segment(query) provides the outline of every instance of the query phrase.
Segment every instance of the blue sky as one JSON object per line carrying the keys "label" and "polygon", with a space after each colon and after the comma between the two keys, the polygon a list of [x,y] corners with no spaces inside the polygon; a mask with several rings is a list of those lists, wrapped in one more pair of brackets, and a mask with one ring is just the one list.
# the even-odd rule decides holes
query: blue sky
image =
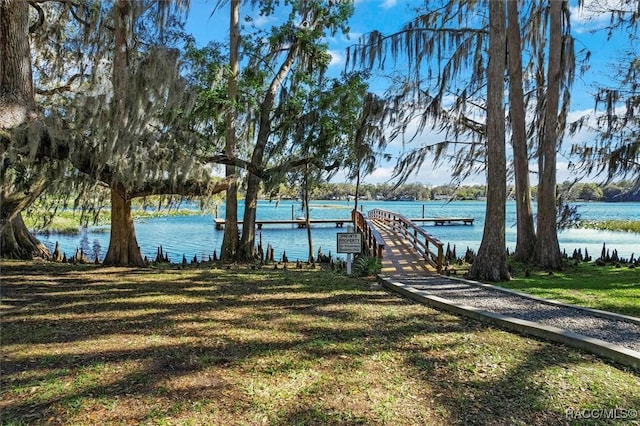
{"label": "blue sky", "polygon": [[[576,50],[585,47],[592,52],[589,71],[583,76],[578,76],[572,91],[572,111],[571,116],[576,118],[592,111],[594,106],[592,95],[594,81],[605,81],[615,72],[612,63],[624,56],[624,50],[632,43],[628,34],[620,34],[609,41],[603,31],[592,33],[594,29],[601,28],[608,22],[609,16],[598,12],[589,13],[587,9],[579,10],[575,4],[572,9],[572,32],[577,39]],[[332,67],[336,74],[344,69],[345,49],[356,42],[360,36],[374,29],[386,34],[396,31],[413,16],[412,11],[414,7],[424,4],[424,0],[355,0],[355,13],[350,22],[350,32],[348,36],[338,34],[335,38],[328,40],[333,58]],[[228,37],[228,8],[222,8],[212,16],[215,0],[192,0],[186,30],[194,35],[200,44],[206,44],[209,40],[225,41]],[[433,185],[448,184],[450,175],[445,166],[434,169],[427,160],[424,165],[409,181]],[[374,173],[366,178],[367,183],[384,182],[391,178],[394,162],[380,165]],[[244,5],[241,10],[241,19],[248,15],[253,17],[256,24],[268,27],[275,18],[257,18],[257,12]],[[568,160],[561,155],[558,158],[558,182],[571,179],[573,175],[567,170]],[[432,133],[424,133],[413,144],[436,142],[440,136]],[[388,151],[399,156],[403,149],[400,142],[390,144]],[[587,131],[574,137],[573,141],[587,141],[593,138]],[[484,183],[484,175],[479,175],[466,180],[466,184]],[[618,3],[622,0],[586,0],[587,8],[593,1],[599,4]],[[381,78],[373,86],[382,88],[387,83]],[[565,147],[570,144],[565,140]]]}

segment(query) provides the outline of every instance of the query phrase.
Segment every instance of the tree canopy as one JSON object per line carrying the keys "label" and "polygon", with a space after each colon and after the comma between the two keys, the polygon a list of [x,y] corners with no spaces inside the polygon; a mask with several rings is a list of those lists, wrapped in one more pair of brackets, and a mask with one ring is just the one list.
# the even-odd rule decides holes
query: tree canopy
{"label": "tree canopy", "polygon": [[[182,3],[121,1],[116,3],[95,1],[69,5],[58,2],[2,2],[2,45],[13,45],[16,51],[5,50],[3,93],[15,93],[14,87],[20,87],[21,97],[16,108],[16,97],[2,96],[2,109],[13,109],[15,120],[3,122],[3,215],[3,243],[3,256],[32,256],[33,250],[21,250],[15,235],[26,234],[20,223],[15,223],[19,231],[12,230],[11,221],[43,191],[57,192],[63,200],[65,194],[76,194],[97,184],[108,185],[127,202],[132,198],[153,194],[207,195],[222,190],[226,184],[214,180],[199,154],[203,147],[198,129],[191,117],[196,105],[194,91],[180,73],[179,62],[180,52],[168,44],[163,32],[173,10],[169,6],[181,7]],[[27,26],[30,5],[37,10],[37,21]],[[12,58],[26,58],[27,67]],[[19,28],[11,26],[17,21],[23,22]],[[24,192],[37,195],[25,197]],[[77,182],[88,182],[81,187]]]}
{"label": "tree canopy", "polygon": [[[513,158],[519,214],[518,233],[536,244],[517,251],[524,260],[533,259],[550,270],[559,266],[556,221],[556,160],[567,127],[570,133],[590,125],[597,135],[594,142],[572,146],[576,169],[603,175],[607,181],[622,178],[633,181],[635,194],[640,193],[638,54],[631,50],[612,82],[595,89],[595,119],[568,123],[571,88],[578,61],[575,54],[568,2],[509,2],[490,28],[492,2],[438,0],[427,2],[397,33],[385,35],[374,29],[347,50],[347,70],[338,76],[327,76],[330,59],[328,38],[346,32],[355,2],[323,0],[231,0],[230,47],[221,42],[200,47],[182,28],[189,11],[189,1],[128,0],[76,2],[43,0],[30,2],[4,1],[0,5],[0,105],[2,257],[47,256],[47,251],[27,232],[20,213],[45,193],[62,206],[93,210],[109,205],[112,210],[112,238],[107,263],[142,265],[130,212],[132,199],[156,194],[170,197],[208,196],[229,189],[226,202],[237,207],[237,190],[244,187],[246,208],[241,240],[234,225],[225,226],[225,241],[230,242],[229,258],[248,259],[254,256],[256,201],[260,191],[275,193],[283,182],[298,181],[308,194],[342,167],[356,183],[356,197],[363,178],[375,168],[388,142],[400,138],[407,150],[395,167],[397,185],[404,182],[429,160],[450,165],[453,184],[459,184],[472,174],[488,170],[488,197],[493,205],[505,203],[507,162]],[[607,32],[637,32],[638,13],[631,0],[623,0],[620,10],[612,10]],[[367,85],[370,70],[397,65],[394,83],[386,93],[371,93]],[[267,29],[239,19],[239,7],[254,7],[263,18],[277,13],[281,21]],[[537,228],[528,233],[520,224],[533,221],[528,174],[537,160]],[[414,145],[423,131],[440,134],[437,144]],[[583,199],[609,196],[589,187],[582,188]],[[502,155],[503,130],[515,153]],[[110,189],[110,200],[94,195],[96,186]],[[507,83],[504,94],[498,82],[498,74]],[[499,68],[491,60],[506,55]],[[220,165],[227,165],[225,178],[219,176]],[[408,133],[411,124],[418,122],[416,133]],[[496,27],[504,37],[494,41]],[[499,53],[495,43],[508,47]],[[493,226],[486,232],[502,232]],[[220,0],[211,10],[227,2]]]}

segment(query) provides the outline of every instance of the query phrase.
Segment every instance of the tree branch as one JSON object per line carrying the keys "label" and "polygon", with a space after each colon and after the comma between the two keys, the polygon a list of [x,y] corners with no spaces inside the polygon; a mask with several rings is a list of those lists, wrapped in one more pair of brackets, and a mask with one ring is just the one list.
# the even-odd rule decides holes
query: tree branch
{"label": "tree branch", "polygon": [[81,18],[77,13],[77,9],[79,6],[79,4],[73,1],[69,0],[30,0],[29,2],[33,7],[38,8],[37,3],[44,3],[52,1],[62,4],[68,7],[68,9],[71,13],[75,20],[87,27],[89,27],[90,23]]}
{"label": "tree branch", "polygon": [[86,75],[78,73],[73,75],[66,84],[50,89],[42,89],[36,88],[35,93],[39,95],[47,96],[59,93],[70,91],[72,88],[71,86],[74,81],[79,78]]}
{"label": "tree branch", "polygon": [[[225,191],[231,183],[235,181],[238,177],[234,176],[220,180],[200,180],[190,179],[181,182],[168,179],[145,180],[141,185],[130,188],[123,188],[123,197],[130,199],[152,195],[162,195],[205,196]],[[112,186],[114,179],[114,172],[109,165],[103,165],[97,173],[92,156],[86,154],[71,160],[72,163],[79,171],[107,184]]]}
{"label": "tree branch", "polygon": [[202,156],[198,160],[204,164],[217,164],[233,166],[238,167],[244,169],[262,179],[266,179],[268,177],[265,173],[264,169],[249,162],[238,158],[229,156],[223,152],[218,154],[214,154]]}
{"label": "tree branch", "polygon": [[29,27],[29,33],[33,33],[40,27],[44,24],[45,20],[45,14],[42,8],[34,1],[29,1],[29,5],[34,8],[37,12],[38,16],[38,20],[33,24]]}
{"label": "tree branch", "polygon": [[236,179],[236,177],[227,177],[221,180],[214,181],[188,180],[184,182],[171,182],[167,180],[147,181],[141,186],[127,191],[126,195],[129,199],[142,197],[152,195],[170,195],[193,196],[203,196],[215,194],[226,190]]}

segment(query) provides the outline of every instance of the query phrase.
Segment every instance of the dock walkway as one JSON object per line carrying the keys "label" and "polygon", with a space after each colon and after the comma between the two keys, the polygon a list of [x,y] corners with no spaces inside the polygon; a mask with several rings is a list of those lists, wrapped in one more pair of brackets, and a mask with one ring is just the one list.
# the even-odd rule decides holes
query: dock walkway
{"label": "dock walkway", "polygon": [[382,274],[402,277],[429,274],[434,274],[436,270],[426,262],[421,257],[414,248],[407,244],[402,235],[395,233],[391,228],[380,221],[374,221],[377,230],[385,242],[385,246],[382,258]]}
{"label": "dock walkway", "polygon": [[[410,219],[414,222],[432,222],[437,226],[458,224],[469,225],[473,225],[474,221],[474,218],[457,217],[434,217],[426,218],[425,217],[421,218]],[[263,225],[297,225],[298,228],[306,228],[306,222],[304,218],[297,218],[293,219],[256,220],[256,226],[258,229],[262,229]],[[344,224],[352,221],[352,218],[341,218],[335,219],[332,218],[328,219],[310,219],[309,224],[319,224],[334,223],[337,227],[342,228]],[[219,218],[214,218],[215,230],[220,230],[224,229],[225,219]],[[238,221],[239,226],[243,224],[243,221]]]}
{"label": "dock walkway", "polygon": [[[267,224],[276,225],[297,225],[298,228],[306,228],[306,220],[303,218],[296,218],[298,219],[284,220],[256,220],[256,226],[258,229],[262,229],[263,225]],[[338,228],[342,228],[344,224],[352,221],[349,217],[345,219],[310,219],[308,223],[313,224],[334,223]],[[225,219],[215,218],[214,221],[216,230],[220,230],[224,229]],[[243,221],[238,221],[239,226],[243,224]]]}
{"label": "dock walkway", "polygon": [[437,226],[442,226],[446,224],[454,224],[473,225],[475,219],[466,217],[434,217],[426,218],[410,218],[411,221],[416,223],[421,222],[433,222]]}
{"label": "dock walkway", "polygon": [[377,230],[384,240],[384,250],[382,258],[382,270],[378,278],[385,287],[404,296],[433,307],[493,324],[502,328],[571,346],[640,370],[640,318],[586,308],[544,299],[486,284],[437,274],[433,269],[407,242],[402,235],[393,232],[392,228],[379,221],[374,221]]}

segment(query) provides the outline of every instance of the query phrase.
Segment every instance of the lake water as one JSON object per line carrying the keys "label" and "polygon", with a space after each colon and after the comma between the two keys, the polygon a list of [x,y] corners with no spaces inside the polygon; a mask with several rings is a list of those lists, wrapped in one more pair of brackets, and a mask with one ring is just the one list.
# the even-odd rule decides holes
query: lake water
{"label": "lake water", "polygon": [[[176,263],[181,261],[184,254],[189,261],[195,256],[206,259],[216,250],[219,255],[224,231],[214,229],[213,213],[191,216],[169,216],[136,220],[135,224],[138,242],[144,255],[153,260],[160,244],[169,255],[170,260]],[[468,247],[477,251],[480,245],[484,224],[485,201],[363,201],[359,203],[365,213],[375,207],[402,213],[409,218],[430,217],[468,217],[476,219],[473,226],[456,225],[436,226],[427,223],[422,227],[428,232],[455,249],[460,257]],[[573,229],[559,233],[560,246],[570,255],[575,248],[587,249],[594,258],[598,257],[605,242],[610,249],[616,249],[621,257],[629,258],[631,254],[640,255],[640,235],[635,233]],[[274,248],[275,256],[279,260],[285,250],[289,260],[307,260],[307,231],[294,225],[266,225],[256,233],[262,238],[264,248],[270,243]],[[68,257],[81,247],[91,260],[96,254],[101,261],[109,246],[109,228],[90,227],[77,235],[38,235],[39,239],[52,250],[57,240]],[[582,219],[600,219],[640,220],[640,203],[590,203],[578,204]],[[259,201],[257,219],[287,219],[303,216],[299,201]],[[347,231],[332,224],[318,224],[312,226],[314,254],[320,249],[323,253],[336,255],[336,233]],[[314,201],[310,204],[311,218],[349,218],[354,202],[340,201]],[[515,203],[507,202],[506,242],[512,252],[516,241],[515,214]],[[224,204],[218,210],[218,217],[224,218]],[[238,217],[242,217],[243,205],[240,201]]]}

